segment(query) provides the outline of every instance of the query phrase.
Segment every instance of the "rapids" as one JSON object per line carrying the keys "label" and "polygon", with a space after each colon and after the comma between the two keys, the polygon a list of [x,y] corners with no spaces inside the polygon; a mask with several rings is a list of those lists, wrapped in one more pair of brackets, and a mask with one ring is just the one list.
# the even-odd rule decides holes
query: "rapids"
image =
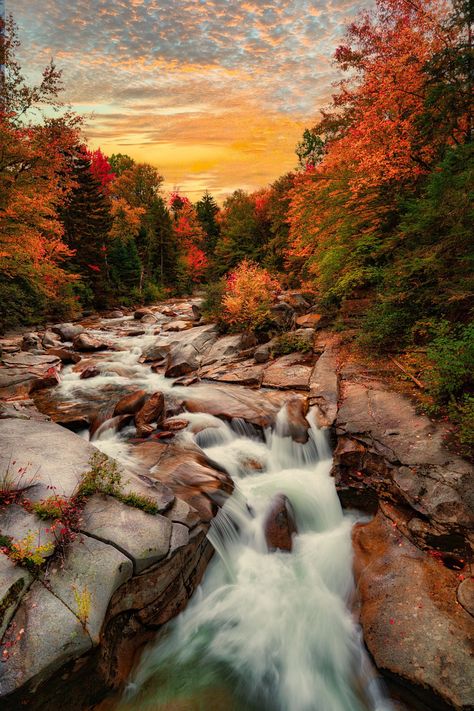
{"label": "rapids", "polygon": [[[310,438],[303,446],[283,436],[285,410],[279,412],[275,429],[264,431],[264,437],[241,419],[228,423],[207,414],[185,414],[190,424],[176,438],[193,438],[211,460],[225,468],[235,482],[235,491],[213,521],[208,535],[217,553],[189,605],[144,652],[121,701],[114,708],[124,711],[385,711],[392,709],[365,653],[360,631],[349,610],[353,594],[351,528],[360,515],[342,511],[330,471],[332,462],[330,449],[325,434],[311,421]],[[154,342],[151,326],[144,335],[120,337],[110,332],[110,339],[120,350],[107,352],[101,359],[102,375],[85,381],[69,367],[65,369],[59,389],[63,396],[86,398],[92,390],[108,384],[131,384],[149,391],[161,390],[168,395],[186,390],[138,362],[143,349]],[[292,552],[268,551],[262,526],[271,501],[276,493],[285,493],[294,508],[298,533],[294,536]],[[118,433],[111,428],[96,432],[94,445],[129,466],[133,465],[127,440],[133,430],[130,426]],[[126,374],[119,375],[112,369],[118,364]],[[210,398],[213,386],[208,384]]]}

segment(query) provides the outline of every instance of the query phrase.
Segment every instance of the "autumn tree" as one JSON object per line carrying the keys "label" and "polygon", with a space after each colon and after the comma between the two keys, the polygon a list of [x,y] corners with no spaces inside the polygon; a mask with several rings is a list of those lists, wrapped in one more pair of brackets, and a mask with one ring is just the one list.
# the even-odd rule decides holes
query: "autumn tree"
{"label": "autumn tree", "polygon": [[196,204],[196,210],[199,222],[206,235],[204,246],[204,250],[209,257],[213,254],[220,235],[220,226],[217,218],[220,210],[215,200],[207,190],[203,196]]}

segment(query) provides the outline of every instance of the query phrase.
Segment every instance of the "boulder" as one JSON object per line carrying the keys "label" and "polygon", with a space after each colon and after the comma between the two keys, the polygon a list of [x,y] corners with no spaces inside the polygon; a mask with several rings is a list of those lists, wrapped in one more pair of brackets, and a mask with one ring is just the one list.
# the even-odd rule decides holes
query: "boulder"
{"label": "boulder", "polygon": [[169,520],[160,514],[152,515],[146,513],[140,509],[125,505],[110,496],[95,495],[88,502],[83,512],[81,528],[83,532],[116,548],[132,560],[135,574],[140,573],[166,556],[170,547],[172,524]]}
{"label": "boulder", "polygon": [[95,377],[99,375],[100,373],[100,368],[94,365],[89,365],[81,371],[80,375],[80,379],[87,379]]}
{"label": "boulder", "polygon": [[58,339],[56,334],[52,330],[47,330],[44,334],[42,338],[42,344],[44,348],[61,348],[61,343],[60,339]]}
{"label": "boulder", "polygon": [[72,341],[78,335],[84,331],[84,327],[80,325],[75,325],[71,323],[65,323],[61,324],[57,324],[50,329],[55,333],[59,334],[62,341]]}
{"label": "boulder", "polygon": [[[134,312],[133,317],[136,320],[142,320],[145,316],[152,315],[153,317],[153,312],[148,308],[143,307],[138,309]],[[156,320],[155,318],[154,316],[154,320]]]}
{"label": "boulder", "polygon": [[117,309],[118,310],[113,310],[107,314],[107,318],[112,319],[114,319],[123,318],[124,314],[122,311]]}
{"label": "boulder", "polygon": [[73,350],[63,347],[54,347],[52,348],[48,348],[47,355],[55,356],[60,359],[63,364],[76,364],[81,360],[81,356]]}
{"label": "boulder", "polygon": [[235,363],[221,363],[216,365],[201,369],[199,374],[202,379],[238,384],[248,386],[259,386],[262,380],[263,374],[263,366],[254,363],[253,358],[252,360],[242,361]]}
{"label": "boulder", "polygon": [[254,358],[257,363],[261,364],[265,363],[269,361],[271,356],[272,348],[276,342],[276,339],[272,339],[272,340],[266,343],[259,345],[256,349],[254,353]]}
{"label": "boulder", "polygon": [[285,411],[286,417],[282,422],[278,422],[277,429],[277,433],[282,436],[290,436],[295,442],[303,444],[307,442],[309,438],[308,432],[310,428],[309,423],[306,418],[308,410],[308,399],[301,397],[293,397],[286,402],[285,407]]}
{"label": "boulder", "polygon": [[359,524],[354,528],[353,537],[355,559],[354,566],[360,601],[360,619],[364,634],[364,639],[378,669],[394,677],[407,686],[431,709],[441,708],[441,702],[458,711],[472,709],[472,680],[474,676],[474,659],[471,652],[474,640],[472,618],[456,600],[456,591],[459,581],[457,573],[447,568],[437,559],[421,551],[408,541],[387,518],[380,513],[369,524]]}
{"label": "boulder", "polygon": [[309,397],[311,406],[317,405],[317,423],[319,427],[332,427],[336,419],[339,393],[338,388],[337,362],[335,351],[328,347],[324,351],[317,361],[312,372],[309,384]]}
{"label": "boulder", "polygon": [[296,313],[293,308],[286,302],[282,301],[271,306],[270,311],[271,318],[283,331],[290,330],[294,326]]}
{"label": "boulder", "polygon": [[163,326],[163,331],[176,332],[180,332],[185,331],[193,327],[193,325],[191,322],[182,320],[173,320]]}
{"label": "boulder", "polygon": [[272,362],[265,370],[262,385],[268,387],[283,389],[306,390],[309,388],[309,382],[312,371],[313,356],[310,354],[292,353],[281,357]]}
{"label": "boulder", "polygon": [[0,640],[1,640],[24,594],[25,594],[33,580],[33,576],[24,568],[17,565],[4,554],[0,551]]}
{"label": "boulder", "polygon": [[31,332],[24,334],[22,339],[21,346],[21,350],[25,351],[38,350],[42,348],[41,338],[40,338],[39,334]]}
{"label": "boulder", "polygon": [[138,390],[138,391],[128,394],[121,398],[116,404],[113,411],[113,416],[128,414],[134,414],[142,408],[145,402],[146,396],[146,390]]}
{"label": "boulder", "polygon": [[314,313],[309,313],[300,316],[296,318],[296,324],[300,327],[308,327],[316,329],[317,328],[321,328],[323,318],[322,314]]}
{"label": "boulder", "polygon": [[278,494],[273,497],[264,522],[264,527],[265,539],[269,550],[279,550],[291,552],[292,548],[292,537],[297,532],[294,513],[292,506],[288,498],[283,494]]}
{"label": "boulder", "polygon": [[192,314],[195,321],[199,321],[202,317],[202,314],[201,310],[198,305],[193,303],[191,307],[192,309]]}
{"label": "boulder", "polygon": [[239,334],[235,335],[231,335],[220,338],[215,342],[205,355],[202,361],[202,367],[216,363],[219,365],[237,360],[242,351],[251,348],[256,345],[256,340],[253,334]]}
{"label": "boulder", "polygon": [[153,423],[157,426],[163,421],[165,414],[165,402],[163,393],[159,392],[155,392],[147,398],[142,406],[135,415],[135,423],[138,437],[142,437],[148,435],[154,430]]}
{"label": "boulder", "polygon": [[166,365],[165,376],[173,378],[188,374],[197,370],[199,366],[198,353],[192,344],[178,345],[170,351]]}
{"label": "boulder", "polygon": [[105,342],[93,337],[86,333],[81,333],[74,337],[73,342],[73,346],[77,351],[84,352],[91,352],[108,348],[109,346]]}

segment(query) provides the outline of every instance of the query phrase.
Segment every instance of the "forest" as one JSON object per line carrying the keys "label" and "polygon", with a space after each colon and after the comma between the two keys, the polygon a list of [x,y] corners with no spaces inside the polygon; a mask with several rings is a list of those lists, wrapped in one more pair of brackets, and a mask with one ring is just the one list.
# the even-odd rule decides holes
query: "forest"
{"label": "forest", "polygon": [[51,62],[36,86],[26,81],[17,58],[19,43],[13,19],[7,20],[0,64],[4,66],[0,104],[0,330],[75,318],[114,307],[147,304],[206,288],[206,313],[219,316],[223,331],[242,325],[252,330],[266,328],[265,295],[280,288],[306,289],[336,330],[345,331],[344,312],[358,306],[357,342],[371,353],[405,354],[413,373],[422,373],[431,397],[426,406],[432,414],[449,414],[459,427],[463,446],[473,445],[474,403],[472,369],[474,359],[473,292],[474,144],[472,23],[474,10],[471,0],[378,0],[374,12],[364,12],[348,29],[334,57],[340,76],[331,101],[315,125],[306,129],[296,149],[295,169],[253,193],[237,189],[220,207],[208,191],[194,205],[184,194],[165,194],[159,169],[123,154],[109,155],[86,145],[83,119],[62,102],[63,83],[60,70]]}

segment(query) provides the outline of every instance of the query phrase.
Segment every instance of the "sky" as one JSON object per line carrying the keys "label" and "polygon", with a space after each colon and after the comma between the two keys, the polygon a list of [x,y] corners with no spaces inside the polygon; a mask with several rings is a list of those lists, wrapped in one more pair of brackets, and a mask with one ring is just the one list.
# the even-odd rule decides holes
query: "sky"
{"label": "sky", "polygon": [[166,190],[179,189],[195,201],[207,189],[220,201],[238,187],[249,190],[264,186],[297,165],[294,149],[305,127],[316,124],[319,109],[328,103],[337,73],[331,58],[344,33],[345,26],[367,2],[363,0],[40,0],[6,0],[6,10],[14,15],[22,45],[20,58],[24,69],[32,78],[52,57],[62,71],[66,90],[63,97],[80,113],[90,115],[85,132],[91,146],[100,148],[107,154],[120,152],[155,165],[164,177]]}

